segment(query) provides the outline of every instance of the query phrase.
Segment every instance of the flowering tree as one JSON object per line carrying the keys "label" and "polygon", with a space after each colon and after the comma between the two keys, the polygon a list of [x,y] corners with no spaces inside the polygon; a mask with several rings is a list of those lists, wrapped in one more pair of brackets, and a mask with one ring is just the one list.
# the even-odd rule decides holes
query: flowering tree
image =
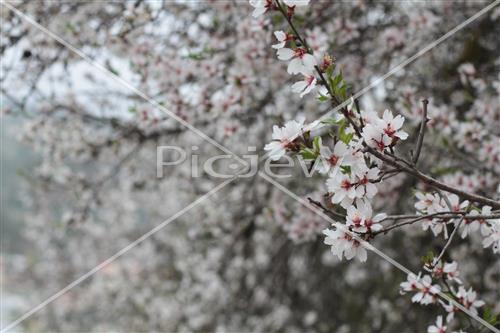
{"label": "flowering tree", "polygon": [[[477,317],[478,308],[485,306],[485,302],[477,299],[477,294],[471,287],[468,291],[462,286],[456,261],[445,263],[443,258],[457,231],[465,238],[471,233],[480,231],[484,248],[491,247],[494,253],[500,252],[500,215],[492,211],[492,206],[496,209],[500,208],[500,202],[464,188],[461,183],[447,184],[422,171],[418,164],[422,151],[428,119],[428,100],[422,100],[422,106],[419,110],[421,121],[416,133],[415,148],[406,152],[398,147],[410,136],[402,129],[405,119],[402,115],[393,116],[392,112],[386,109],[381,117],[377,112],[362,110],[352,97],[349,106],[341,103],[347,99],[348,86],[341,70],[337,71],[332,56],[311,47],[295,25],[295,8],[308,5],[309,1],[285,1],[249,1],[255,8],[253,15],[257,17],[269,11],[278,11],[286,20],[290,32],[278,31],[274,33],[279,43],[274,45],[279,60],[289,61],[287,70],[289,74],[302,74],[305,79],[292,85],[291,90],[303,96],[318,88],[318,99],[338,108],[339,116],[305,125],[296,121],[289,121],[283,128],[273,127],[273,141],[265,147],[273,159],[279,159],[287,152],[298,153],[305,159],[311,160],[313,170],[318,165],[321,173],[328,175],[326,200],[331,208],[325,207],[319,203],[315,204],[334,217],[346,222],[334,222],[331,229],[324,230],[326,244],[331,246],[331,252],[339,258],[352,259],[356,257],[362,262],[367,260],[366,242],[372,241],[376,236],[420,222],[424,230],[431,229],[434,236],[444,235],[446,242],[438,256],[431,252],[423,260],[423,268],[431,274],[422,276],[409,273],[407,282],[401,283],[401,293],[415,292],[412,301],[423,305],[440,304],[447,313],[446,322],[451,323],[457,311],[462,310]],[[416,215],[398,215],[390,216],[382,212],[374,216],[371,202],[378,192],[376,184],[403,173],[417,179],[423,188],[416,191]],[[455,144],[464,149],[468,157],[473,154],[475,145],[463,137],[471,137],[460,128],[475,126],[481,133],[474,140],[492,135],[492,141],[498,141],[498,136],[487,129],[487,122],[480,125],[482,120],[498,121],[500,115],[495,111],[487,111],[495,119],[488,119],[483,112],[473,109],[465,114],[465,120],[446,121],[453,135],[455,126],[461,140]],[[498,179],[498,151],[493,153],[471,158],[486,167],[486,173],[492,174],[483,181],[483,192],[494,197],[496,188],[500,191]],[[461,68],[463,85],[468,83],[482,91],[488,90],[485,83],[474,83],[475,68],[470,64],[464,64]],[[428,332],[446,332],[447,328],[439,315],[435,326],[429,326]],[[322,125],[335,127],[316,135],[310,134]],[[323,145],[322,138],[329,134],[334,140],[328,145]],[[487,311],[484,318],[496,325],[496,319]],[[472,182],[476,176],[458,175]],[[384,221],[395,221],[390,226],[383,226]],[[498,95],[498,82],[494,91]],[[448,302],[440,300],[439,295]]]}
{"label": "flowering tree", "polygon": [[[221,150],[161,112],[164,108],[238,154],[245,154],[249,145],[263,148],[274,162],[292,156],[307,164],[309,174],[279,179],[281,184],[309,201],[309,206],[290,199],[274,185],[256,177],[234,182],[209,202],[192,211],[38,313],[21,323],[35,330],[142,330],[259,331],[277,330],[350,331],[405,331],[410,323],[428,332],[476,331],[497,325],[500,224],[500,77],[498,73],[498,8],[493,8],[430,53],[359,97],[355,93],[489,4],[480,2],[407,4],[363,1],[352,3],[310,2],[306,0],[250,0],[249,5],[229,2],[177,3],[166,2],[86,3],[26,2],[13,5],[119,78],[132,83],[143,95],[125,89],[85,64],[77,54],[12,11],[2,11],[2,93],[5,98],[4,113],[26,119],[23,139],[37,147],[42,160],[33,175],[27,175],[27,235],[37,250],[36,260],[11,263],[30,293],[30,304],[40,302],[109,256],[221,182],[208,176],[193,178],[192,170],[172,167],[159,179],[155,167],[157,146],[175,144],[193,150],[206,159]],[[378,250],[415,271],[404,275],[367,252]]]}

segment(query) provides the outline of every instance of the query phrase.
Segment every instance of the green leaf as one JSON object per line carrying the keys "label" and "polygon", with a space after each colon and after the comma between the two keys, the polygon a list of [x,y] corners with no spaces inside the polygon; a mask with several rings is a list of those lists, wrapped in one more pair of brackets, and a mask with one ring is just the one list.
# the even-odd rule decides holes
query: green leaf
{"label": "green leaf", "polygon": [[487,307],[488,308],[485,308],[483,315],[483,319],[487,320],[491,318],[492,312],[491,308]]}
{"label": "green leaf", "polygon": [[339,125],[340,123],[343,119],[339,120],[337,120],[334,118],[329,118],[321,121],[322,124],[331,125]]}
{"label": "green leaf", "polygon": [[299,27],[300,27],[305,24],[305,17],[302,15],[295,14],[293,18],[295,22],[295,25]]}
{"label": "green leaf", "polygon": [[343,83],[341,87],[338,89],[338,93],[342,99],[346,99],[347,95],[347,91],[348,85],[344,83]]}
{"label": "green leaf", "polygon": [[305,132],[304,131],[303,136],[306,142],[309,141],[310,137],[310,132],[309,130]]}
{"label": "green leaf", "polygon": [[320,136],[318,136],[313,139],[313,143],[314,151],[318,154],[319,154],[321,145],[322,144],[322,140]]}
{"label": "green leaf", "polygon": [[320,102],[324,102],[329,100],[330,99],[326,96],[321,94],[319,94],[318,99]]}
{"label": "green leaf", "polygon": [[344,119],[341,119],[341,121],[339,121],[340,125],[339,132],[338,130],[339,139],[346,144],[350,144],[349,143],[352,139],[354,137],[354,133],[346,133],[347,123],[348,122]]}
{"label": "green leaf", "polygon": [[282,23],[284,19],[282,14],[280,13],[281,14],[276,14],[272,16],[272,21],[273,25],[278,25]]}
{"label": "green leaf", "polygon": [[351,167],[349,166],[341,165],[340,167],[343,173],[346,174],[351,174]]}
{"label": "green leaf", "polygon": [[192,59],[193,60],[199,61],[204,59],[203,52],[199,52],[197,53],[190,53],[188,54],[188,58]]}
{"label": "green leaf", "polygon": [[317,154],[312,150],[308,148],[305,148],[300,151],[301,156],[306,160],[314,160],[317,158]]}
{"label": "green leaf", "polygon": [[326,74],[328,78],[331,78],[333,75],[334,71],[336,67],[336,65],[334,64],[330,65],[326,70]]}
{"label": "green leaf", "polygon": [[432,262],[435,256],[434,252],[431,249],[426,255],[421,257],[421,261],[425,264],[432,264]]}
{"label": "green leaf", "polygon": [[339,136],[340,140],[346,144],[349,144],[353,137],[354,137],[354,133],[348,133],[350,134],[343,133],[343,134]]}
{"label": "green leaf", "polygon": [[339,72],[334,78],[333,80],[333,84],[335,88],[339,85],[340,82],[342,82],[343,78],[342,72]]}
{"label": "green leaf", "polygon": [[449,141],[444,137],[442,137],[442,141],[445,147],[449,147],[450,145]]}
{"label": "green leaf", "polygon": [[74,33],[77,31],[75,27],[75,26],[68,22],[67,24],[66,22],[66,28],[69,32]]}
{"label": "green leaf", "polygon": [[483,319],[492,325],[495,325],[500,322],[498,319],[498,315],[497,315],[493,313],[493,309],[489,307],[486,307],[483,313]]}

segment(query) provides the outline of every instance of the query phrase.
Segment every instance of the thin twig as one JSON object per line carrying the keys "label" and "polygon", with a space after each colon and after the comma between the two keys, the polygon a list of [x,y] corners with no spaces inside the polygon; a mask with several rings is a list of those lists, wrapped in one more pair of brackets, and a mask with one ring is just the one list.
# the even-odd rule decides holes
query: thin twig
{"label": "thin twig", "polygon": [[416,165],[418,161],[420,155],[424,137],[425,134],[426,124],[428,120],[427,117],[427,110],[428,100],[424,99],[422,102],[423,106],[422,118],[419,131],[415,153],[415,154],[412,161],[414,165]]}
{"label": "thin twig", "polygon": [[380,221],[382,222],[392,220],[396,221],[397,220],[413,219],[422,217],[431,218],[447,219],[456,218],[463,216],[467,219],[486,219],[484,220],[492,219],[496,219],[500,218],[500,213],[494,213],[486,215],[467,215],[467,211],[460,211],[454,212],[449,211],[445,212],[441,212],[425,215],[390,215]]}
{"label": "thin twig", "polygon": [[432,215],[423,215],[416,218],[403,222],[396,224],[393,225],[375,232],[373,232],[373,236],[383,233],[385,234],[386,233],[392,230],[403,226],[412,224],[423,220],[430,219],[432,218]]}
{"label": "thin twig", "polygon": [[443,183],[423,173],[414,167],[410,167],[405,163],[401,163],[387,155],[382,153],[371,147],[367,146],[364,149],[368,152],[393,167],[398,168],[405,172],[414,176],[430,186],[443,190],[447,192],[456,194],[460,197],[475,202],[485,205],[488,205],[494,208],[500,208],[500,202],[483,196],[470,193],[466,192]]}
{"label": "thin twig", "polygon": [[[500,216],[500,214],[482,215],[467,215],[467,212],[457,212],[456,214],[452,214],[449,212],[439,212],[437,213],[417,216],[406,221],[395,224],[385,228],[373,233],[373,236],[378,235],[376,234],[386,233],[390,231],[404,226],[413,224],[417,222],[429,219],[437,219],[443,221],[451,219],[456,219],[461,215],[460,219],[498,219]],[[395,218],[389,216],[384,219],[380,222],[393,219]],[[399,216],[394,216],[398,219],[405,219],[408,217],[404,217],[404,215]]]}
{"label": "thin twig", "polygon": [[447,242],[443,248],[441,252],[438,256],[434,261],[432,268],[434,268],[436,264],[440,261],[447,249],[450,245],[454,236],[459,228],[463,222],[465,218],[465,216],[462,216],[458,223],[452,232]]}
{"label": "thin twig", "polygon": [[347,217],[341,214],[330,210],[325,207],[319,202],[309,197],[307,198],[310,203],[318,207],[319,208],[326,214],[333,218],[337,218],[344,219]]}

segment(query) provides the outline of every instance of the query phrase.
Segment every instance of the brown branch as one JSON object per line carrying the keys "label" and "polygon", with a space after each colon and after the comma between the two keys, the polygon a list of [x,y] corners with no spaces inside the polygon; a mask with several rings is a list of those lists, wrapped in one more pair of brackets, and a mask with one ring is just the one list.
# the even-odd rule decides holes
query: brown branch
{"label": "brown branch", "polygon": [[405,172],[414,176],[430,186],[440,189],[447,192],[455,194],[462,198],[475,202],[490,206],[497,209],[500,208],[500,202],[483,196],[470,193],[461,190],[450,186],[439,181],[423,173],[414,167],[411,167],[395,160],[385,154],[381,153],[373,148],[368,146],[367,145],[366,151],[393,167],[401,170]]}
{"label": "brown branch", "polygon": [[[466,219],[496,219],[500,218],[500,213],[496,214],[480,215],[471,215],[466,211],[459,211],[455,212],[449,211],[444,212],[439,212],[431,214],[423,215],[396,215],[388,216],[381,221],[410,219],[409,220],[393,225],[376,232],[373,232],[371,236],[373,237],[377,235],[377,234],[386,233],[394,229],[396,229],[406,225],[410,225],[423,220],[436,218],[443,221],[450,219],[454,219],[460,217],[461,220]],[[315,206],[319,208],[326,214],[332,218],[340,219],[344,220],[346,217],[345,215],[332,211],[327,208],[322,204],[309,197],[308,196],[308,201]]]}
{"label": "brown branch", "polygon": [[[460,217],[460,219],[485,219],[483,220],[492,219],[496,219],[500,218],[500,214],[480,215],[469,215],[465,212],[451,214],[451,212],[441,212],[432,214],[424,215],[415,215],[415,218],[411,218],[410,220],[395,224],[371,234],[374,236],[378,234],[384,233],[384,234],[390,231],[401,227],[406,225],[410,225],[415,223],[421,221],[429,219],[437,219],[443,221]],[[383,221],[394,219],[393,217],[387,216]],[[399,219],[405,219],[408,217],[400,216],[395,216]]]}
{"label": "brown branch", "polygon": [[319,208],[326,214],[332,218],[342,219],[342,220],[346,218],[346,216],[342,214],[332,211],[323,206],[320,202],[316,201],[313,199],[309,197],[307,198],[310,203]]}

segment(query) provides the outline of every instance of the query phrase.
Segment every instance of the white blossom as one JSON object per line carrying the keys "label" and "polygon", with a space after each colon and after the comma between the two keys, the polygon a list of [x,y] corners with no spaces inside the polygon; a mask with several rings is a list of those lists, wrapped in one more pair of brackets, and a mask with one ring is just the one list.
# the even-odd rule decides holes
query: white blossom
{"label": "white blossom", "polygon": [[404,122],[404,118],[400,115],[394,117],[390,110],[385,110],[383,114],[383,118],[381,119],[377,117],[372,113],[365,113],[361,116],[366,119],[368,123],[363,128],[362,136],[366,144],[380,151],[384,151],[386,147],[391,145],[398,140],[404,140],[408,137],[407,133],[401,130],[402,126]]}
{"label": "white blossom", "polygon": [[287,70],[289,74],[312,73],[317,63],[315,57],[307,52],[307,50],[301,47],[298,47],[292,50],[288,48],[282,48],[277,50],[278,59],[286,61],[290,60]]}
{"label": "white blossom", "polygon": [[349,161],[349,155],[348,146],[341,141],[339,141],[334,145],[333,152],[328,146],[320,145],[320,157],[317,162],[317,168],[319,172],[323,174],[334,173],[338,173],[338,168],[342,165],[348,165]]}
{"label": "white blossom", "polygon": [[354,231],[362,233],[373,232],[378,231],[382,229],[381,221],[386,218],[387,215],[385,213],[381,213],[373,216],[373,212],[370,202],[361,200],[357,202],[357,207],[353,206],[348,207],[346,221],[348,226],[352,226]]}
{"label": "white blossom", "polygon": [[483,248],[487,248],[491,246],[494,253],[500,253],[500,220],[492,220],[494,221],[490,221],[491,225],[491,226],[488,230],[487,236],[484,238],[483,243]]}
{"label": "white blossom", "polygon": [[458,291],[456,294],[456,296],[461,304],[475,315],[478,313],[477,308],[482,307],[485,303],[484,301],[480,300],[477,299],[477,293],[471,288],[470,287],[467,291],[464,287],[460,286]]}
{"label": "white blossom", "polygon": [[368,169],[363,173],[357,176],[356,197],[361,198],[365,197],[369,199],[373,198],[377,192],[377,188],[373,182],[378,178],[379,170],[376,166],[372,168]]}
{"label": "white blossom", "polygon": [[392,139],[389,136],[385,135],[383,129],[379,126],[375,124],[368,124],[363,127],[362,136],[364,140],[367,145],[376,149],[382,152],[392,143]]}
{"label": "white blossom", "polygon": [[365,248],[355,239],[348,233],[347,233],[342,230],[343,226],[339,223],[334,224],[335,230],[329,229],[324,230],[323,233],[326,237],[325,238],[324,243],[331,246],[331,250],[332,254],[336,255],[341,261],[344,256],[348,260],[355,258],[362,262],[365,262],[367,258],[367,252]]}
{"label": "white blossom", "polygon": [[419,303],[423,305],[434,303],[437,295],[441,290],[440,286],[436,284],[434,286],[432,283],[432,279],[429,275],[425,275],[419,280],[420,284],[417,289],[417,293],[411,298],[412,302]]}
{"label": "white blossom", "polygon": [[404,122],[404,118],[400,115],[398,115],[395,118],[390,110],[384,110],[383,117],[379,125],[382,129],[385,135],[386,135],[392,139],[397,138],[404,140],[408,137],[407,133],[401,130]]}
{"label": "white blossom", "polygon": [[293,84],[291,88],[293,92],[298,93],[300,93],[301,98],[305,95],[309,93],[315,88],[317,80],[315,76],[312,74],[304,74],[304,79],[303,81],[299,81],[294,84]]}
{"label": "white blossom", "polygon": [[278,43],[271,46],[275,49],[280,49],[284,47],[286,43],[288,37],[286,33],[282,31],[275,31],[274,34],[276,38],[278,41]]}
{"label": "white blossom", "polygon": [[458,265],[457,262],[453,261],[454,262],[446,263],[443,268],[443,273],[445,273],[448,279],[453,280],[458,283],[462,285],[462,281],[457,277],[461,274],[460,273],[458,269]]}
{"label": "white blossom", "polygon": [[331,201],[335,204],[341,204],[345,208],[351,205],[357,195],[355,185],[355,181],[352,177],[347,174],[337,174],[327,179],[326,185],[329,192],[333,194]]}
{"label": "white blossom", "polygon": [[421,288],[420,277],[413,274],[409,274],[407,277],[407,281],[402,282],[400,285],[400,294],[404,294],[408,292],[414,292]]}
{"label": "white blossom", "polygon": [[446,333],[447,328],[448,327],[444,325],[442,316],[438,316],[436,320],[436,321],[435,325],[432,325],[428,327],[427,332],[430,333]]}
{"label": "white blossom", "polygon": [[253,5],[254,9],[253,14],[252,14],[254,18],[256,18],[260,16],[266,12],[271,8],[273,0],[250,0],[249,2],[252,7]]}
{"label": "white blossom", "polygon": [[288,122],[281,128],[274,124],[273,128],[272,141],[265,146],[264,149],[269,152],[269,157],[273,160],[278,160],[285,155],[286,151],[293,148],[295,140],[302,132],[303,122],[293,120]]}

